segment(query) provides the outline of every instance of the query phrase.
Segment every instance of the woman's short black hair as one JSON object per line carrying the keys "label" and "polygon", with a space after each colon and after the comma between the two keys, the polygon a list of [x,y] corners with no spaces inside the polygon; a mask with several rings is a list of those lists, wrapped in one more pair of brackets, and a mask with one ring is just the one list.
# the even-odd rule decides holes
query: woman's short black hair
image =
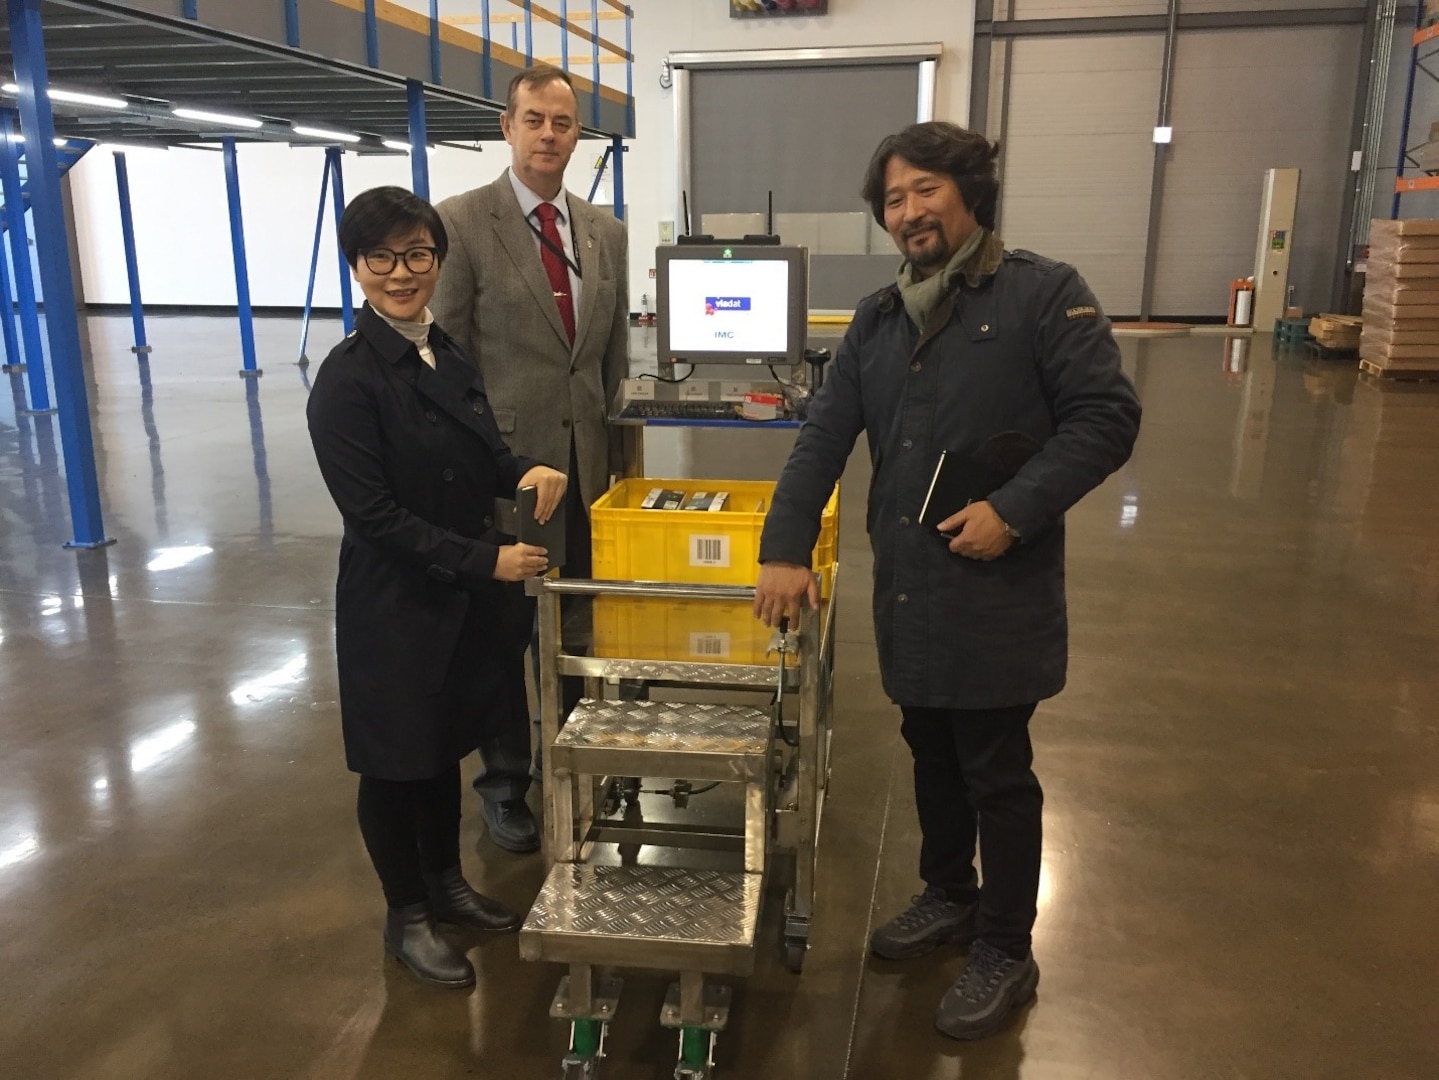
{"label": "woman's short black hair", "polygon": [[875,220],[884,226],[885,176],[890,159],[897,156],[920,169],[949,175],[954,179],[966,207],[981,226],[994,230],[999,188],[996,165],[1000,145],[950,122],[932,121],[911,125],[883,140],[873,155],[864,179],[861,195],[870,206]]}
{"label": "woman's short black hair", "polygon": [[404,188],[397,186],[384,186],[365,191],[354,198],[345,209],[338,228],[339,244],[349,264],[355,268],[362,252],[383,245],[394,235],[423,227],[432,235],[441,264],[446,257],[449,245],[447,233],[440,215],[430,203]]}

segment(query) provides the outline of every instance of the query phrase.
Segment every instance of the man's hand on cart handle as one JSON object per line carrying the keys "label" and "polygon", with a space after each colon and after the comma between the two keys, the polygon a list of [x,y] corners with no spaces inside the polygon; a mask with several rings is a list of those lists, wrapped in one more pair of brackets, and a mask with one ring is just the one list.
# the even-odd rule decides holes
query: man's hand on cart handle
{"label": "man's hand on cart handle", "polygon": [[778,625],[782,617],[788,616],[792,625],[798,626],[805,601],[811,608],[818,609],[820,601],[818,583],[811,569],[799,565],[774,561],[763,564],[758,578],[753,609],[755,617],[770,627]]}
{"label": "man's hand on cart handle", "polygon": [[558,507],[565,493],[568,482],[565,474],[547,466],[540,465],[531,469],[521,478],[518,487],[523,488],[532,486],[536,488],[536,520],[541,524],[546,523]]}

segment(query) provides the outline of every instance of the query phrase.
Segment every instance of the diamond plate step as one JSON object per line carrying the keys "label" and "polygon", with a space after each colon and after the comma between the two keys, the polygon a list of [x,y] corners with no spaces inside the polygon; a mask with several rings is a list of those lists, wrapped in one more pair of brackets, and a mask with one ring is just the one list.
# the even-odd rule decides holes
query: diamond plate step
{"label": "diamond plate step", "polygon": [[640,967],[748,976],[754,968],[754,943],[763,889],[763,875],[655,866],[598,866],[558,863],[554,865],[520,932],[520,953],[527,960]]}
{"label": "diamond plate step", "polygon": [[751,706],[643,701],[598,701],[586,698],[577,705],[553,747],[553,761],[558,768],[594,775],[665,776],[697,780],[763,782],[767,777],[773,725],[769,713]]}

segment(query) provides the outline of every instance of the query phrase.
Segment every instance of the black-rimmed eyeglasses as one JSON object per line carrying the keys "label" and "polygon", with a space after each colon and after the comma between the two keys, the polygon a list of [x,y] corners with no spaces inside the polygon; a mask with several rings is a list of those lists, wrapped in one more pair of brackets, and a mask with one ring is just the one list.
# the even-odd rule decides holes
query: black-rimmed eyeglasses
{"label": "black-rimmed eyeglasses", "polygon": [[417,246],[399,252],[386,248],[375,248],[362,251],[361,256],[368,270],[377,275],[388,275],[394,271],[399,261],[403,260],[409,271],[418,275],[426,274],[435,267],[438,257],[438,247]]}

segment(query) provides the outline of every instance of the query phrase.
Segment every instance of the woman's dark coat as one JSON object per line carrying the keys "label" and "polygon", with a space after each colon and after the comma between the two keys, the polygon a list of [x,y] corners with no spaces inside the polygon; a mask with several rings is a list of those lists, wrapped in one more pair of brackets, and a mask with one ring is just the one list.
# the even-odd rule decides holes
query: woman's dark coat
{"label": "woman's dark coat", "polygon": [[505,586],[492,578],[500,545],[510,541],[495,530],[495,498],[513,498],[520,477],[538,462],[513,455],[501,438],[477,368],[441,328],[433,326],[429,340],[437,368],[424,365],[416,348],[367,305],[357,318],[356,330],[333,350],[318,370],[306,413],[322,476],[345,522],[336,592],[336,646],[343,731],[348,766],[356,772],[395,781],[435,776],[472,751],[509,710],[525,710],[522,654],[529,627],[520,627]]}

